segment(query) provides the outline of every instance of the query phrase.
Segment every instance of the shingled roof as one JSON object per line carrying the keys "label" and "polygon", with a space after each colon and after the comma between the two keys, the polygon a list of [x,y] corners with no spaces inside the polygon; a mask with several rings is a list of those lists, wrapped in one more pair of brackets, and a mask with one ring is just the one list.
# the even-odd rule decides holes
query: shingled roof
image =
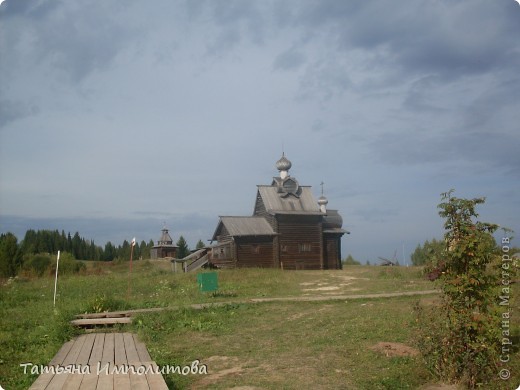
{"label": "shingled roof", "polygon": [[217,227],[213,236],[212,240],[217,240],[217,236],[221,235],[223,228],[231,237],[246,236],[273,236],[277,235],[267,221],[263,217],[231,216],[221,216]]}
{"label": "shingled roof", "polygon": [[318,204],[314,197],[310,186],[300,186],[299,196],[290,195],[285,197],[281,196],[276,186],[270,185],[258,185],[258,191],[261,198],[268,213],[273,215],[278,214],[292,214],[323,215],[319,208]]}

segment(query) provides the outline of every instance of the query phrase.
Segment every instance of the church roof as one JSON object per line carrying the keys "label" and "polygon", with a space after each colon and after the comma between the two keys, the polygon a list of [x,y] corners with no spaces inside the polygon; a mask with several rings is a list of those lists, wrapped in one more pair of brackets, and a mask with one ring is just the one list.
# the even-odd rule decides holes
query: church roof
{"label": "church roof", "polygon": [[162,230],[162,234],[160,239],[157,242],[157,243],[156,247],[163,246],[173,246],[173,241],[171,237],[167,228],[165,226]]}
{"label": "church roof", "polygon": [[323,233],[331,233],[342,234],[346,233],[349,234],[347,230],[342,229],[343,220],[341,216],[337,210],[332,210],[328,209],[323,219]]}
{"label": "church roof", "polygon": [[267,185],[258,185],[258,191],[268,213],[273,214],[294,214],[319,215],[323,215],[318,206],[318,204],[315,199],[310,186],[299,186],[299,196],[280,196],[277,186]]}
{"label": "church roof", "polygon": [[218,235],[220,235],[223,227],[226,229],[230,236],[236,237],[239,236],[272,236],[277,235],[267,221],[262,217],[229,216],[221,216],[220,221],[213,236],[212,240],[216,240]]}

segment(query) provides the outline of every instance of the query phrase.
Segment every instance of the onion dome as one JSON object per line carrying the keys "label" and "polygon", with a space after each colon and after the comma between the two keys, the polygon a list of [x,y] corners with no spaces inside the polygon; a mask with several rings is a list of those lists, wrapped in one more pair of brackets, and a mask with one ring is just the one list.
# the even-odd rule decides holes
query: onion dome
{"label": "onion dome", "polygon": [[283,154],[281,158],[276,162],[276,168],[280,171],[287,171],[292,167],[292,163],[286,158],[284,154]]}
{"label": "onion dome", "polygon": [[323,195],[319,197],[318,201],[318,205],[323,206],[327,205],[328,203],[328,199],[324,196]]}

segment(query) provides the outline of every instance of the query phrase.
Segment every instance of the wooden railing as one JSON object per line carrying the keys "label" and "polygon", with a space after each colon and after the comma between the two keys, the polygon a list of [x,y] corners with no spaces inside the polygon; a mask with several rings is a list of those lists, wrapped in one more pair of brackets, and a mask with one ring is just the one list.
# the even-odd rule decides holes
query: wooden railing
{"label": "wooden railing", "polygon": [[204,265],[208,262],[208,257],[209,257],[207,249],[201,249],[197,251],[184,258],[185,264],[184,268],[185,272],[190,272],[194,270],[198,269]]}

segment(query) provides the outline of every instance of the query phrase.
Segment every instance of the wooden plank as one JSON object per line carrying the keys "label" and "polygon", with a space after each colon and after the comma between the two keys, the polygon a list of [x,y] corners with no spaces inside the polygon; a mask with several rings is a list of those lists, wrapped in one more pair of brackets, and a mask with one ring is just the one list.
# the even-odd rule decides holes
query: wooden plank
{"label": "wooden plank", "polygon": [[[152,372],[159,372],[159,367],[157,365],[151,358],[149,353],[146,348],[145,344],[138,339],[137,335],[133,335],[134,340],[134,344],[140,360],[142,365],[148,366],[148,365],[152,366],[153,370]],[[159,374],[147,373],[146,377],[147,379],[150,390],[167,390],[168,388],[165,381],[163,377],[160,373]]]}
{"label": "wooden plank", "polygon": [[125,333],[124,332],[123,337],[128,365],[129,364],[137,364],[141,361],[138,354],[133,336],[131,333]]}
{"label": "wooden plank", "polygon": [[[144,344],[138,340],[136,335],[130,333],[102,334],[88,334],[80,336],[69,342],[65,343],[49,364],[65,366],[74,365],[80,373],[64,373],[50,376],[50,380],[42,374],[31,389],[52,390],[64,389],[71,390],[124,390],[128,389],[141,390],[166,390],[167,386],[156,363],[152,361]],[[91,367],[89,373],[81,374],[87,367]],[[131,366],[135,367],[133,372]]]}
{"label": "wooden plank", "polygon": [[[69,352],[63,361],[62,365],[64,366],[76,364],[77,360],[82,348],[85,341],[85,337],[80,336],[74,340],[74,343],[71,348]],[[63,389],[66,380],[68,376],[67,374],[56,374],[46,388],[46,390],[59,390]]]}
{"label": "wooden plank", "polygon": [[129,311],[118,311],[116,312],[111,312],[93,313],[89,313],[79,314],[74,317],[78,319],[87,318],[108,318],[125,317],[130,315],[131,314],[127,312]]}
{"label": "wooden plank", "polygon": [[85,375],[81,383],[80,390],[95,390],[97,386],[98,379],[99,379],[98,371],[102,359],[104,339],[105,335],[103,332],[98,334],[93,334],[95,337],[88,363],[90,370],[89,374]]}
{"label": "wooden plank", "polygon": [[[87,366],[88,368],[88,363],[95,339],[95,334],[90,334],[84,335],[78,337],[84,338],[84,343],[74,364],[81,373]],[[67,375],[63,387],[64,389],[73,390],[77,390],[80,388],[82,381],[84,377],[84,374],[75,372]]]}
{"label": "wooden plank", "polygon": [[149,308],[137,309],[117,311],[110,312],[96,313],[89,313],[79,314],[74,317],[79,319],[84,318],[107,318],[126,317],[130,317],[134,315],[134,314],[145,313],[160,311],[166,309],[162,307],[155,308]]}
{"label": "wooden plank", "polygon": [[98,333],[100,334],[96,334],[96,336],[91,355],[90,354],[89,364],[92,365],[96,365],[102,361],[103,355],[103,350],[105,337],[105,333]]}
{"label": "wooden plank", "polygon": [[131,323],[132,319],[128,317],[122,317],[120,318],[96,318],[80,319],[72,320],[70,324],[77,326],[82,326],[101,325],[105,325],[122,324]]}
{"label": "wooden plank", "polygon": [[[62,346],[58,352],[53,358],[47,367],[58,365],[56,364],[62,364],[65,358],[74,344],[73,340],[67,342]],[[42,373],[37,379],[30,388],[30,390],[44,390],[52,379],[55,374],[49,373]]]}
{"label": "wooden plank", "polygon": [[74,344],[75,340],[71,340],[67,342],[66,342],[59,351],[53,358],[49,364],[50,365],[63,364],[64,361],[71,349]]}
{"label": "wooden plank", "polygon": [[[105,334],[103,348],[102,356],[100,364],[102,370],[99,375],[97,386],[97,390],[114,390],[113,375],[110,375],[110,370],[113,366],[114,362],[114,334]],[[107,363],[109,366],[109,371],[108,375],[103,369]]]}
{"label": "wooden plank", "polygon": [[[120,333],[116,333],[114,336],[115,343],[114,348],[115,355],[114,356],[114,361],[115,367],[119,368],[123,367],[128,366],[128,360],[127,360],[124,342],[123,335]],[[120,390],[126,390],[131,388],[129,374],[115,373],[114,376],[114,390],[122,389]]]}
{"label": "wooden plank", "polygon": [[167,390],[168,387],[163,377],[160,373],[160,369],[154,361],[150,361],[148,362],[141,362],[141,365],[147,368],[151,367],[150,371],[146,375],[147,382],[150,390]]}
{"label": "wooden plank", "polygon": [[[124,333],[123,338],[125,346],[126,354],[128,365],[132,367],[137,371],[143,365],[140,359],[136,348],[134,339],[132,333]],[[137,390],[147,390],[149,389],[146,376],[143,374],[137,374],[131,373],[130,376],[131,388]]]}
{"label": "wooden plank", "polygon": [[136,335],[134,335],[134,343],[139,356],[140,361],[144,362],[148,362],[152,360],[148,351],[144,343],[138,340]]}

